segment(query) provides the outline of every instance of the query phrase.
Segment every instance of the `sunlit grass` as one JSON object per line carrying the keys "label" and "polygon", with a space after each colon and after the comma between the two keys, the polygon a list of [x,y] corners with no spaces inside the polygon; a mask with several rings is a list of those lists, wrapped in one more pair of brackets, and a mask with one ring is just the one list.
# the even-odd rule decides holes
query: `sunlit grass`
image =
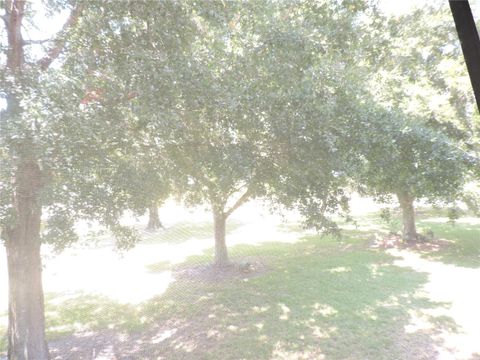
{"label": "sunlit grass", "polygon": [[[231,349],[235,349],[235,355],[229,358],[269,359],[274,351],[283,352],[287,355],[297,353],[312,354],[320,348],[327,358],[341,359],[350,358],[366,358],[374,354],[377,359],[394,359],[402,357],[402,346],[396,347],[398,341],[405,341],[402,326],[408,324],[409,316],[406,309],[440,306],[425,299],[414,297],[415,292],[426,280],[426,275],[392,265],[393,257],[370,250],[341,252],[350,239],[339,240],[331,238],[312,237],[294,246],[273,244],[261,248],[260,255],[276,256],[271,263],[272,271],[258,278],[221,285],[213,284],[191,285],[188,299],[203,299],[200,303],[182,308],[182,302],[176,302],[177,311],[205,322],[205,329],[214,327],[221,336],[219,347],[209,348],[213,358],[220,358]],[[178,294],[174,286],[169,291],[169,295]],[[199,341],[207,341],[204,334],[199,334]],[[212,295],[205,297],[205,292]]]}
{"label": "sunlit grass", "polygon": [[[257,277],[225,281],[221,283],[183,279],[173,283],[163,295],[136,307],[117,304],[104,298],[81,296],[47,308],[49,339],[55,339],[69,331],[111,329],[130,334],[145,331],[155,324],[166,324],[177,318],[182,324],[173,337],[186,348],[171,345],[167,340],[158,344],[158,351],[171,359],[188,350],[185,337],[189,332],[189,340],[193,341],[195,358],[227,358],[268,359],[275,353],[287,356],[294,354],[327,355],[327,358],[343,359],[355,353],[355,358],[365,358],[375,354],[376,359],[394,359],[402,357],[402,348],[397,341],[409,342],[409,338],[402,330],[409,320],[408,309],[430,308],[443,305],[429,302],[426,298],[416,297],[415,292],[426,280],[426,275],[393,265],[393,257],[384,253],[371,250],[345,247],[350,244],[357,245],[358,240],[311,236],[294,245],[270,243],[259,247],[238,246],[232,250],[232,257],[255,253],[257,257],[269,258],[269,271]],[[191,264],[198,264],[200,258],[194,257]]]}
{"label": "sunlit grass", "polygon": [[[193,239],[202,239],[211,238],[213,233],[213,224],[210,222],[197,223],[181,222],[165,229],[160,229],[154,232],[142,231],[142,243],[147,244],[178,244]],[[233,219],[227,222],[227,233],[238,229],[242,224],[241,222]]]}
{"label": "sunlit grass", "polygon": [[[264,264],[264,269],[256,275],[213,281],[206,279],[174,276],[165,291],[152,299],[136,304],[121,303],[110,297],[85,293],[63,294],[48,294],[46,300],[47,335],[54,349],[64,339],[74,334],[88,334],[81,344],[88,344],[89,335],[92,339],[108,331],[121,335],[122,341],[116,345],[140,359],[161,355],[167,358],[224,359],[357,359],[361,358],[384,359],[410,358],[417,353],[434,355],[448,337],[461,336],[462,329],[450,314],[450,303],[425,293],[431,280],[429,270],[398,264],[399,258],[382,250],[370,248],[372,234],[379,229],[383,232],[396,231],[399,221],[397,212],[388,225],[374,213],[356,220],[360,226],[349,226],[340,237],[300,236],[293,242],[266,241],[258,244],[242,244],[241,222],[230,224],[230,234],[240,231],[230,253],[234,261],[250,261]],[[449,240],[449,245],[434,253],[419,253],[424,260],[460,266],[480,267],[480,223],[459,221],[455,226],[443,221],[444,213],[435,210],[431,212],[422,209],[419,213],[419,227],[421,231],[431,230],[437,238]],[[211,238],[212,226],[208,223],[192,224],[182,223],[175,228],[157,231],[148,241],[175,246],[201,237]],[[179,263],[163,260],[156,262],[145,260],[143,265],[146,272],[152,274],[171,273],[212,262],[213,250],[211,246]],[[297,224],[287,224],[279,227],[295,236],[302,230]],[[175,242],[182,233],[183,241]],[[1,348],[6,346],[4,338]]]}

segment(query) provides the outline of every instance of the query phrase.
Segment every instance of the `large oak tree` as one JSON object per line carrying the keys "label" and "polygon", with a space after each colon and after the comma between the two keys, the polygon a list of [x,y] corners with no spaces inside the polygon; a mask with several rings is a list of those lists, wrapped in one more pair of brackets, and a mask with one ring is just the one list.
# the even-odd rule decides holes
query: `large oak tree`
{"label": "large oak tree", "polygon": [[[67,246],[77,238],[72,228],[77,218],[97,219],[109,227],[119,239],[122,246],[128,246],[134,238],[130,230],[121,226],[118,219],[128,206],[129,194],[125,191],[117,191],[121,166],[117,160],[128,145],[125,136],[131,129],[128,117],[123,116],[131,109],[126,99],[132,96],[121,90],[109,95],[108,101],[118,103],[114,107],[87,100],[101,97],[95,86],[100,82],[109,83],[104,77],[100,78],[93,72],[87,58],[82,57],[85,45],[73,40],[81,37],[79,32],[86,21],[93,34],[101,34],[101,29],[85,20],[96,16],[98,3],[75,1],[46,1],[46,13],[70,12],[59,34],[51,39],[28,39],[24,37],[25,29],[32,28],[37,19],[35,3],[19,0],[0,0],[4,28],[0,58],[2,67],[0,73],[1,88],[0,97],[7,104],[1,113],[0,154],[0,227],[7,253],[9,287],[8,360],[39,359],[50,359],[45,336],[44,295],[43,297],[41,243],[50,243],[59,248]],[[84,59],[74,66],[67,62],[69,58]],[[98,115],[109,116],[110,121],[99,121]],[[116,6],[105,2],[102,6]]]}

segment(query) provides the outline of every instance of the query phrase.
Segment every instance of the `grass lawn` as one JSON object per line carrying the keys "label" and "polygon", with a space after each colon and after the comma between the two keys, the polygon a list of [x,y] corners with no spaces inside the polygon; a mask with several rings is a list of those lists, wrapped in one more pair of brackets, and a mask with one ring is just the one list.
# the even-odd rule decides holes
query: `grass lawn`
{"label": "grass lawn", "polygon": [[[293,243],[270,242],[259,245],[236,245],[231,250],[232,259],[263,265],[258,270],[226,278],[213,279],[208,277],[183,275],[182,269],[198,268],[212,259],[212,249],[206,249],[202,255],[191,256],[182,264],[173,265],[168,262],[146,263],[145,267],[152,273],[171,272],[178,275],[164,293],[140,304],[122,304],[103,296],[88,294],[47,294],[46,311],[50,345],[54,359],[91,359],[93,354],[111,359],[168,359],[434,359],[446,354],[444,358],[461,359],[463,349],[450,349],[450,340],[466,331],[453,312],[455,299],[446,301],[428,291],[433,276],[429,267],[402,266],[399,254],[371,247],[373,231],[360,228],[347,230],[341,238],[315,236],[306,234]],[[432,230],[437,237],[449,240],[449,245],[432,252],[410,252],[426,264],[480,272],[480,223],[459,222],[454,226],[439,221],[437,214],[422,212],[419,221],[419,228]],[[385,225],[375,214],[358,220],[360,224],[388,231],[396,224]],[[172,229],[162,235],[166,241],[175,244],[175,231],[188,234],[189,224],[182,224],[181,231]],[[479,319],[480,310],[473,308],[464,311],[475,311],[469,317]],[[473,349],[464,357],[475,359]],[[201,231],[210,230],[209,225],[201,224]],[[242,224],[233,224],[232,231]],[[149,239],[156,242],[162,238]]]}

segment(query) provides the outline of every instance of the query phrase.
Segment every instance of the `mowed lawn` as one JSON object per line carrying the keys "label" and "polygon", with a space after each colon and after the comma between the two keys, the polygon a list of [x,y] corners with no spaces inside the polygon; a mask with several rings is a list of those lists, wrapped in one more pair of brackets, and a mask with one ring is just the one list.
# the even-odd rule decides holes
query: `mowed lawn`
{"label": "mowed lawn", "polygon": [[[207,265],[212,258],[211,246],[181,261],[145,261],[144,268],[153,275],[171,274],[172,278],[165,290],[152,298],[135,304],[117,301],[108,296],[83,292],[74,294],[46,293],[47,329],[53,359],[375,359],[480,359],[480,295],[478,290],[480,278],[480,222],[474,218],[462,218],[452,227],[441,212],[421,211],[419,224],[422,231],[435,233],[433,244],[416,249],[378,247],[375,240],[397,227],[396,219],[387,226],[376,213],[357,219],[358,227],[347,225],[341,237],[323,237],[302,231],[296,224],[280,225],[281,231],[295,235],[295,241],[268,241],[257,244],[242,244],[236,241],[231,248],[231,258],[241,265],[223,275],[216,274]],[[174,227],[149,236],[148,244],[167,242],[174,246],[181,246],[180,235],[186,233],[185,242],[196,236],[208,238],[211,224],[185,224],[178,227],[183,229],[176,237]],[[234,221],[229,233],[241,230],[242,224]]]}

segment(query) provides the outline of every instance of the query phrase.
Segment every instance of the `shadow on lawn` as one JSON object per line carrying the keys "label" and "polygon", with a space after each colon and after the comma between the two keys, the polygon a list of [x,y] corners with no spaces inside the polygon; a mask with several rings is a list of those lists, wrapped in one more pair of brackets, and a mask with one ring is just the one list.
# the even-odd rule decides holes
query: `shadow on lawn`
{"label": "shadow on lawn", "polygon": [[[451,318],[427,315],[430,310],[448,307],[446,303],[435,303],[420,295],[419,291],[427,281],[427,274],[393,265],[394,256],[370,250],[353,250],[337,240],[312,238],[294,245],[268,243],[253,249],[244,246],[233,249],[232,253],[256,253],[268,259],[270,270],[257,277],[218,282],[204,282],[183,278],[173,283],[163,295],[137,306],[119,304],[104,298],[83,296],[57,304],[50,298],[47,316],[50,336],[58,337],[50,343],[53,359],[91,359],[101,355],[107,358],[124,359],[323,359],[435,359],[443,342],[436,336],[441,333],[456,333],[461,330]],[[76,334],[58,338],[63,326]]]}
{"label": "shadow on lawn", "polygon": [[[430,246],[426,246],[427,250],[417,250],[424,258],[452,265],[471,268],[480,268],[480,224],[477,219],[471,214],[467,213],[465,218],[458,218],[455,224],[450,223],[445,209],[421,208],[417,210],[417,229],[419,233],[429,237],[432,233],[434,238]],[[374,213],[355,218],[356,223],[342,223],[344,229],[342,233],[352,237],[371,237],[372,233],[387,234],[390,232],[401,234],[401,219],[400,214],[396,209],[392,213],[392,219],[388,223],[381,219],[378,213]]]}
{"label": "shadow on lawn", "polygon": [[446,223],[439,223],[431,222],[428,218],[420,221],[420,226],[432,230],[437,238],[448,240],[451,244],[437,252],[424,254],[424,257],[445,263],[463,267],[476,268],[480,267],[480,224],[471,224],[465,227],[465,224],[459,225],[454,225]]}

